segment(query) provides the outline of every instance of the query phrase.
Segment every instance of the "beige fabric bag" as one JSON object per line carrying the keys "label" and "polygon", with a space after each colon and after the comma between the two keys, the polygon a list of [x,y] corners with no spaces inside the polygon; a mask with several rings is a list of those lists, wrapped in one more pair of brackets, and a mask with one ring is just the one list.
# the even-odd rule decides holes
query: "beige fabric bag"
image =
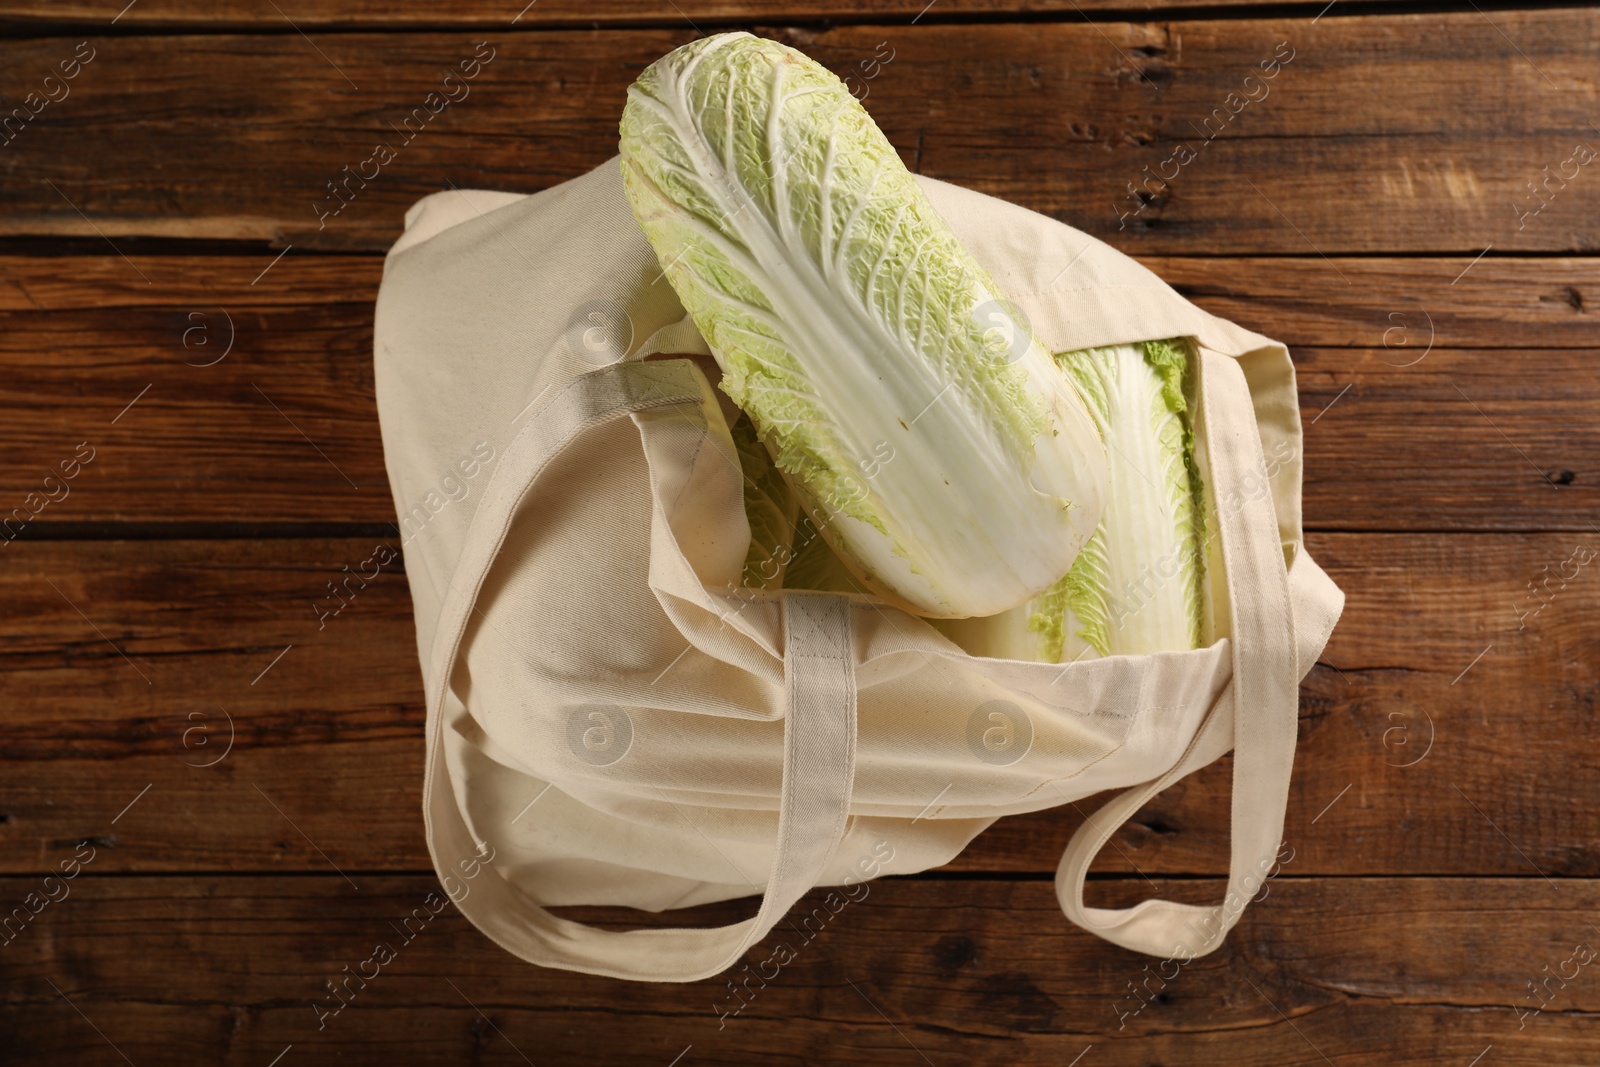
{"label": "beige fabric bag", "polygon": [[[1216,639],[1202,650],[1054,665],[970,657],[921,620],[861,597],[737,590],[749,540],[739,468],[716,392],[691,360],[639,361],[650,352],[707,352],[628,211],[615,159],[580,178],[532,196],[455,190],[420,201],[388,258],[376,314],[376,383],[385,454],[401,525],[427,696],[425,820],[436,871],[466,917],[506,949],[534,963],[633,979],[688,981],[719,973],[760,940],[807,890],[943,865],[998,816],[1054,807],[1109,789],[1124,790],[1074,834],[1057,872],[1058,896],[1069,919],[1111,942],[1164,957],[1212,951],[1276,861],[1296,737],[1298,683],[1320,654],[1342,606],[1342,595],[1300,546],[1300,428],[1292,365],[1284,346],[1200,311],[1132,260],[1086,235],[1017,206],[924,178],[926,193],[1053,351],[1182,335],[1201,349],[1199,435],[1214,495],[1211,579]],[[1147,798],[1234,748],[1230,895],[1214,908],[1151,899],[1126,910],[1084,905],[1084,874],[1103,843]],[[549,906],[608,903],[653,911],[763,893],[758,915],[725,928],[608,931],[553,916]]]}

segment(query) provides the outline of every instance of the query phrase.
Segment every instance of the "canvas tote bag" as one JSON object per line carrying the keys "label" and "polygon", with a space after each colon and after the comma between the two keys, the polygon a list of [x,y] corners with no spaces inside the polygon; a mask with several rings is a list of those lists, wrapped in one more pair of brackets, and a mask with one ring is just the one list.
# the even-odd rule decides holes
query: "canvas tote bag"
{"label": "canvas tote bag", "polygon": [[[631,979],[691,981],[726,970],[814,886],[844,887],[946,863],[998,816],[1055,807],[1106,790],[1122,790],[1070,838],[1056,883],[1065,916],[1098,936],[1147,954],[1194,956],[1213,950],[1276,862],[1296,738],[1298,682],[1318,658],[1342,607],[1342,595],[1301,547],[1301,434],[1292,365],[1284,346],[1200,311],[1129,258],[1085,234],[1014,205],[934,180],[918,179],[934,204],[1052,351],[1176,336],[1193,337],[1200,354],[1197,435],[1209,481],[1210,644],[1194,651],[1090,659],[1064,666],[969,656],[926,622],[862,595],[738,589],[750,537],[726,402],[691,359],[644,360],[647,354],[708,352],[631,216],[615,161],[533,196],[458,190],[417,203],[388,258],[375,312],[376,389],[385,454],[401,528],[427,699],[424,818],[433,861],[449,897],[489,938],[532,963]],[[1235,752],[1228,898],[1209,907],[1152,899],[1122,910],[1086,906],[1084,876],[1102,845],[1149,797],[1231,749]],[[722,928],[602,929],[553,915],[551,907],[598,903],[655,911],[760,894],[756,916]]]}

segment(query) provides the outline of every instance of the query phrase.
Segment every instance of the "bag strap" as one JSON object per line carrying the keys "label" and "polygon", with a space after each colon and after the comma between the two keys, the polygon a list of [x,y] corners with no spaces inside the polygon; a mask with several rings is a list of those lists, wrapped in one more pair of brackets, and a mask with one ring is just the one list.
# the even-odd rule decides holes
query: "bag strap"
{"label": "bag strap", "polygon": [[[783,762],[776,851],[760,910],[753,918],[721,928],[683,928],[610,931],[553,916],[505,878],[486,878],[455,903],[471,922],[503,947],[529,962],[614,977],[662,981],[693,981],[724,971],[777,923],[788,909],[818,882],[846,829],[853,780],[856,738],[856,686],[848,599],[832,594],[790,592],[783,596],[786,701]],[[462,815],[443,744],[445,704],[464,635],[480,590],[521,506],[532,496],[553,460],[586,432],[627,414],[680,405],[695,419],[711,396],[705,377],[686,360],[618,363],[576,378],[545,402],[501,457],[467,533],[464,548],[441,609],[427,672],[427,763],[423,812],[430,851],[440,879],[453,876],[461,864],[482,860],[485,845],[474,839]]]}
{"label": "bag strap", "polygon": [[[1217,511],[1232,617],[1232,679],[1178,763],[1157,779],[1119,794],[1079,827],[1062,856],[1056,879],[1057,897],[1072,922],[1118,945],[1151,954],[1182,958],[1203,955],[1218,947],[1277,861],[1297,734],[1299,669],[1289,584],[1271,494],[1263,494]],[[1083,903],[1085,876],[1096,855],[1119,827],[1165,787],[1223,754],[1232,740],[1234,753],[1228,892],[1223,904],[1207,907],[1151,898],[1129,908],[1092,908]],[[1263,459],[1251,398],[1243,372],[1234,359],[1201,348],[1202,419],[1213,485],[1237,486]]]}

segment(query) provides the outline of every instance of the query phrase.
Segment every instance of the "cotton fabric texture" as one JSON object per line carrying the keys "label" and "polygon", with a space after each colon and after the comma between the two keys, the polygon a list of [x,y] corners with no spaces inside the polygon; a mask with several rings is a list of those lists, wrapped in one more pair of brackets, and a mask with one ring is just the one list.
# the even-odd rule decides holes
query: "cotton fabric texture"
{"label": "cotton fabric texture", "polygon": [[[465,916],[508,951],[538,964],[632,979],[690,982],[736,963],[807,890],[944,865],[996,818],[1122,790],[1071,837],[1056,879],[1064,915],[1102,938],[1156,956],[1195,956],[1215,949],[1278,855],[1296,734],[1298,683],[1319,656],[1342,607],[1342,595],[1302,548],[1301,432],[1292,365],[1285,346],[1199,310],[1130,258],[1072,228],[992,197],[920,177],[927,195],[1052,351],[1188,335],[1200,349],[1198,439],[1210,480],[1210,645],[1195,651],[1087,660],[1066,666],[970,657],[923,621],[860,595],[737,590],[749,543],[739,466],[727,429],[728,405],[692,361],[644,355],[708,352],[630,213],[615,160],[535,196],[454,190],[418,202],[387,260],[375,317],[376,388],[385,456],[401,526],[427,697],[425,820],[435,867]],[[1153,899],[1123,910],[1085,906],[1083,878],[1098,849],[1151,795],[1235,748],[1229,897],[1205,908]],[[722,928],[597,929],[553,915],[551,906],[601,903],[656,911],[761,894],[754,918]]]}

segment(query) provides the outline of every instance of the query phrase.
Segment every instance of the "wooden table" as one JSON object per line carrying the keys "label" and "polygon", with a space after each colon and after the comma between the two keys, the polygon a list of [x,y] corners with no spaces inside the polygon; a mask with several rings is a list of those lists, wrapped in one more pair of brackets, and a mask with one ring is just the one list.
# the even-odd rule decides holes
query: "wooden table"
{"label": "wooden table", "polygon": [[[1489,4],[1233,4],[1163,11],[1167,0],[782,0],[552,0],[439,4],[136,0],[6,0],[0,84],[9,109],[0,150],[0,402],[4,403],[0,565],[0,905],[13,917],[0,948],[0,1062],[38,1064],[868,1063],[1125,1065],[1590,1064],[1600,1062],[1600,924],[1599,567],[1600,357],[1600,246],[1599,8]],[[878,883],[736,1017],[718,1023],[723,984],[633,985],[522,965],[446,910],[334,1018],[313,1008],[434,887],[420,827],[422,699],[405,579],[388,571],[325,629],[311,606],[342,567],[397,539],[373,404],[371,321],[382,256],[410,202],[441,187],[541,190],[611,156],[624,88],[643,65],[696,35],[750,22],[847,74],[910,167],[1049,213],[1134,255],[1204,307],[1292,345],[1305,425],[1308,546],[1349,596],[1342,623],[1302,690],[1300,745],[1285,835],[1294,855],[1220,951],[1165,981],[1061,916],[1050,879],[1081,813],[1071,808],[1001,821],[947,869]],[[1228,759],[1163,794],[1114,838],[1090,888],[1093,902],[1217,898],[1227,858]],[[351,198],[329,194],[482,41],[493,51],[478,78]]]}

